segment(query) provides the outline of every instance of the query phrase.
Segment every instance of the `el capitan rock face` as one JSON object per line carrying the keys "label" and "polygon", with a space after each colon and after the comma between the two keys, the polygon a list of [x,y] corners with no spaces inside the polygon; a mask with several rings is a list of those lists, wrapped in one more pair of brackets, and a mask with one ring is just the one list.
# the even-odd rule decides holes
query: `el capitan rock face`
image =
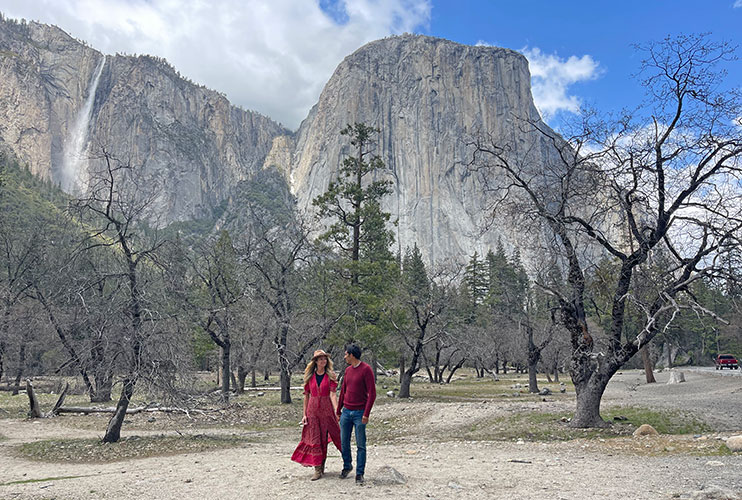
{"label": "el capitan rock face", "polygon": [[[323,192],[345,156],[352,153],[340,131],[347,123],[364,122],[381,130],[377,152],[388,168],[381,175],[392,182],[394,191],[384,202],[384,207],[397,221],[397,248],[402,251],[416,243],[431,262],[463,261],[476,250],[481,254],[494,247],[498,238],[509,241],[515,229],[502,220],[486,233],[481,232],[489,197],[477,179],[467,168],[472,152],[466,141],[483,132],[517,147],[527,142],[521,129],[522,120],[541,120],[532,100],[527,60],[521,55],[508,49],[466,46],[445,40],[422,36],[404,35],[369,43],[345,59],[338,67],[321,94],[320,99],[298,131],[291,170],[291,186],[301,209],[311,210],[311,200]],[[546,156],[551,153],[544,147],[538,154]]]}
{"label": "el capitan rock face", "polygon": [[[535,142],[521,128],[522,120],[541,120],[532,102],[527,61],[521,54],[503,48],[466,46],[440,39],[411,35],[392,37],[369,43],[345,59],[338,67],[313,108],[295,135],[263,115],[232,106],[223,95],[185,80],[163,60],[146,56],[103,55],[53,26],[0,20],[0,146],[7,147],[38,176],[59,182],[70,191],[84,189],[85,180],[96,167],[96,160],[87,160],[103,146],[116,155],[128,159],[144,178],[160,187],[154,204],[160,224],[202,217],[233,196],[237,185],[264,168],[274,166],[285,176],[301,211],[312,213],[312,200],[324,191],[350,150],[347,138],[338,133],[349,123],[364,122],[381,130],[376,152],[387,165],[381,176],[392,181],[393,193],[384,200],[384,208],[398,221],[396,249],[402,251],[416,243],[427,258],[434,262],[464,262],[474,251],[485,252],[501,237],[504,243],[513,242],[517,228],[500,219],[489,232],[481,232],[490,198],[478,179],[466,167],[471,155],[467,140],[485,133],[517,150]],[[545,145],[536,146],[536,157],[547,158],[551,153]]]}

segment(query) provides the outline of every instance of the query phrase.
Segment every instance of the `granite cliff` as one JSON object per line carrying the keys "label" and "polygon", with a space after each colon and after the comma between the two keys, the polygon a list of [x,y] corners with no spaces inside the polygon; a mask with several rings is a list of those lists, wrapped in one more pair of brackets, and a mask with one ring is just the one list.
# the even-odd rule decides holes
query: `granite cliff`
{"label": "granite cliff", "polygon": [[[292,158],[290,182],[301,209],[311,210],[311,200],[325,189],[344,157],[350,153],[346,139],[337,133],[348,123],[364,122],[381,130],[377,152],[387,167],[381,175],[393,182],[394,193],[386,199],[384,208],[397,220],[397,244],[400,251],[416,243],[432,262],[465,261],[475,250],[481,254],[494,247],[499,237],[507,245],[516,229],[504,221],[497,221],[492,229],[483,234],[481,230],[490,200],[478,179],[466,168],[472,154],[467,142],[481,133],[517,148],[537,141],[521,130],[524,119],[538,122],[540,118],[532,100],[528,64],[524,56],[508,49],[468,46],[425,36],[405,35],[372,42],[359,49],[340,64],[297,134],[295,151]],[[545,158],[552,154],[544,145],[538,145],[536,154]]]}
{"label": "granite cliff", "polygon": [[[497,221],[490,231],[481,233],[489,198],[479,180],[466,168],[471,154],[466,140],[484,133],[517,149],[536,142],[521,130],[519,119],[540,120],[531,97],[528,61],[515,51],[492,47],[474,47],[425,36],[405,35],[374,41],[357,50],[340,64],[296,134],[266,117],[231,105],[223,95],[185,80],[163,60],[147,56],[103,55],[54,26],[0,19],[0,146],[8,148],[38,176],[60,183],[68,192],[82,191],[97,163],[89,158],[102,146],[130,160],[144,178],[161,187],[155,204],[161,224],[209,216],[216,208],[239,198],[238,187],[263,169],[277,167],[298,201],[300,211],[312,213],[312,199],[324,191],[350,149],[340,130],[350,123],[362,122],[380,129],[377,152],[387,167],[379,175],[392,181],[394,192],[384,202],[396,221],[397,250],[417,244],[431,262],[464,261],[473,251],[486,252],[500,237],[507,246],[518,230],[506,221]],[[545,145],[536,145],[535,154],[546,159],[551,153]]]}
{"label": "granite cliff", "polygon": [[159,189],[156,205],[162,223],[205,216],[230,195],[234,186],[261,168],[275,137],[290,133],[267,117],[235,107],[221,94],[187,81],[163,60],[146,56],[104,55],[74,39],[58,28],[37,23],[0,20],[0,139],[35,175],[58,182],[68,193],[81,190],[96,167],[94,157],[101,146],[132,164],[147,181],[156,183]]}

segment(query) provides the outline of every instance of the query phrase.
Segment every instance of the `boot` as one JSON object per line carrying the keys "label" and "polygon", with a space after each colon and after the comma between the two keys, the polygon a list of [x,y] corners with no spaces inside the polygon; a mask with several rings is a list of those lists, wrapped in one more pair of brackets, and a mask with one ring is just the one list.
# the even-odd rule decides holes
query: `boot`
{"label": "boot", "polygon": [[320,471],[323,476],[325,472],[325,463],[326,459],[322,461],[321,467],[321,471]]}
{"label": "boot", "polygon": [[312,482],[321,478],[323,474],[323,467],[321,466],[315,466],[314,469],[314,473],[311,479]]}

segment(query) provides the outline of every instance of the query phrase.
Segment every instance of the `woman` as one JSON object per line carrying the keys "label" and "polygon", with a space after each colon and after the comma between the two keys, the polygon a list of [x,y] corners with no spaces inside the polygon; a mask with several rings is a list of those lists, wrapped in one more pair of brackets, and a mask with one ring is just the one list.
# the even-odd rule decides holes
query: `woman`
{"label": "woman", "polygon": [[305,466],[315,466],[315,471],[311,480],[319,480],[324,473],[325,460],[327,456],[328,435],[339,451],[341,448],[340,431],[336,415],[338,401],[336,393],[337,383],[337,376],[333,370],[333,364],[328,354],[322,350],[316,350],[304,373],[304,396],[301,441],[292,455],[291,459]]}

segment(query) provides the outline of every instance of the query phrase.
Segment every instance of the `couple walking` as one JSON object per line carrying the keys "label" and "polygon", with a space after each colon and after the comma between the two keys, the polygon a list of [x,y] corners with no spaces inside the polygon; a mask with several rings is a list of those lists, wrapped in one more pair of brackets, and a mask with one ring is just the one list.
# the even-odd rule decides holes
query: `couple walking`
{"label": "couple walking", "polygon": [[366,425],[376,397],[375,383],[372,368],[361,360],[361,350],[355,343],[345,347],[344,359],[347,365],[342,383],[339,399],[336,394],[337,384],[337,376],[333,370],[333,364],[328,354],[322,350],[315,351],[305,370],[304,377],[304,396],[301,440],[290,459],[306,466],[315,466],[315,471],[312,480],[317,480],[323,476],[329,438],[341,452],[343,460],[343,468],[339,477],[345,479],[353,469],[350,442],[351,434],[354,429],[357,450],[356,473],[355,479],[357,484],[363,484],[366,458]]}

